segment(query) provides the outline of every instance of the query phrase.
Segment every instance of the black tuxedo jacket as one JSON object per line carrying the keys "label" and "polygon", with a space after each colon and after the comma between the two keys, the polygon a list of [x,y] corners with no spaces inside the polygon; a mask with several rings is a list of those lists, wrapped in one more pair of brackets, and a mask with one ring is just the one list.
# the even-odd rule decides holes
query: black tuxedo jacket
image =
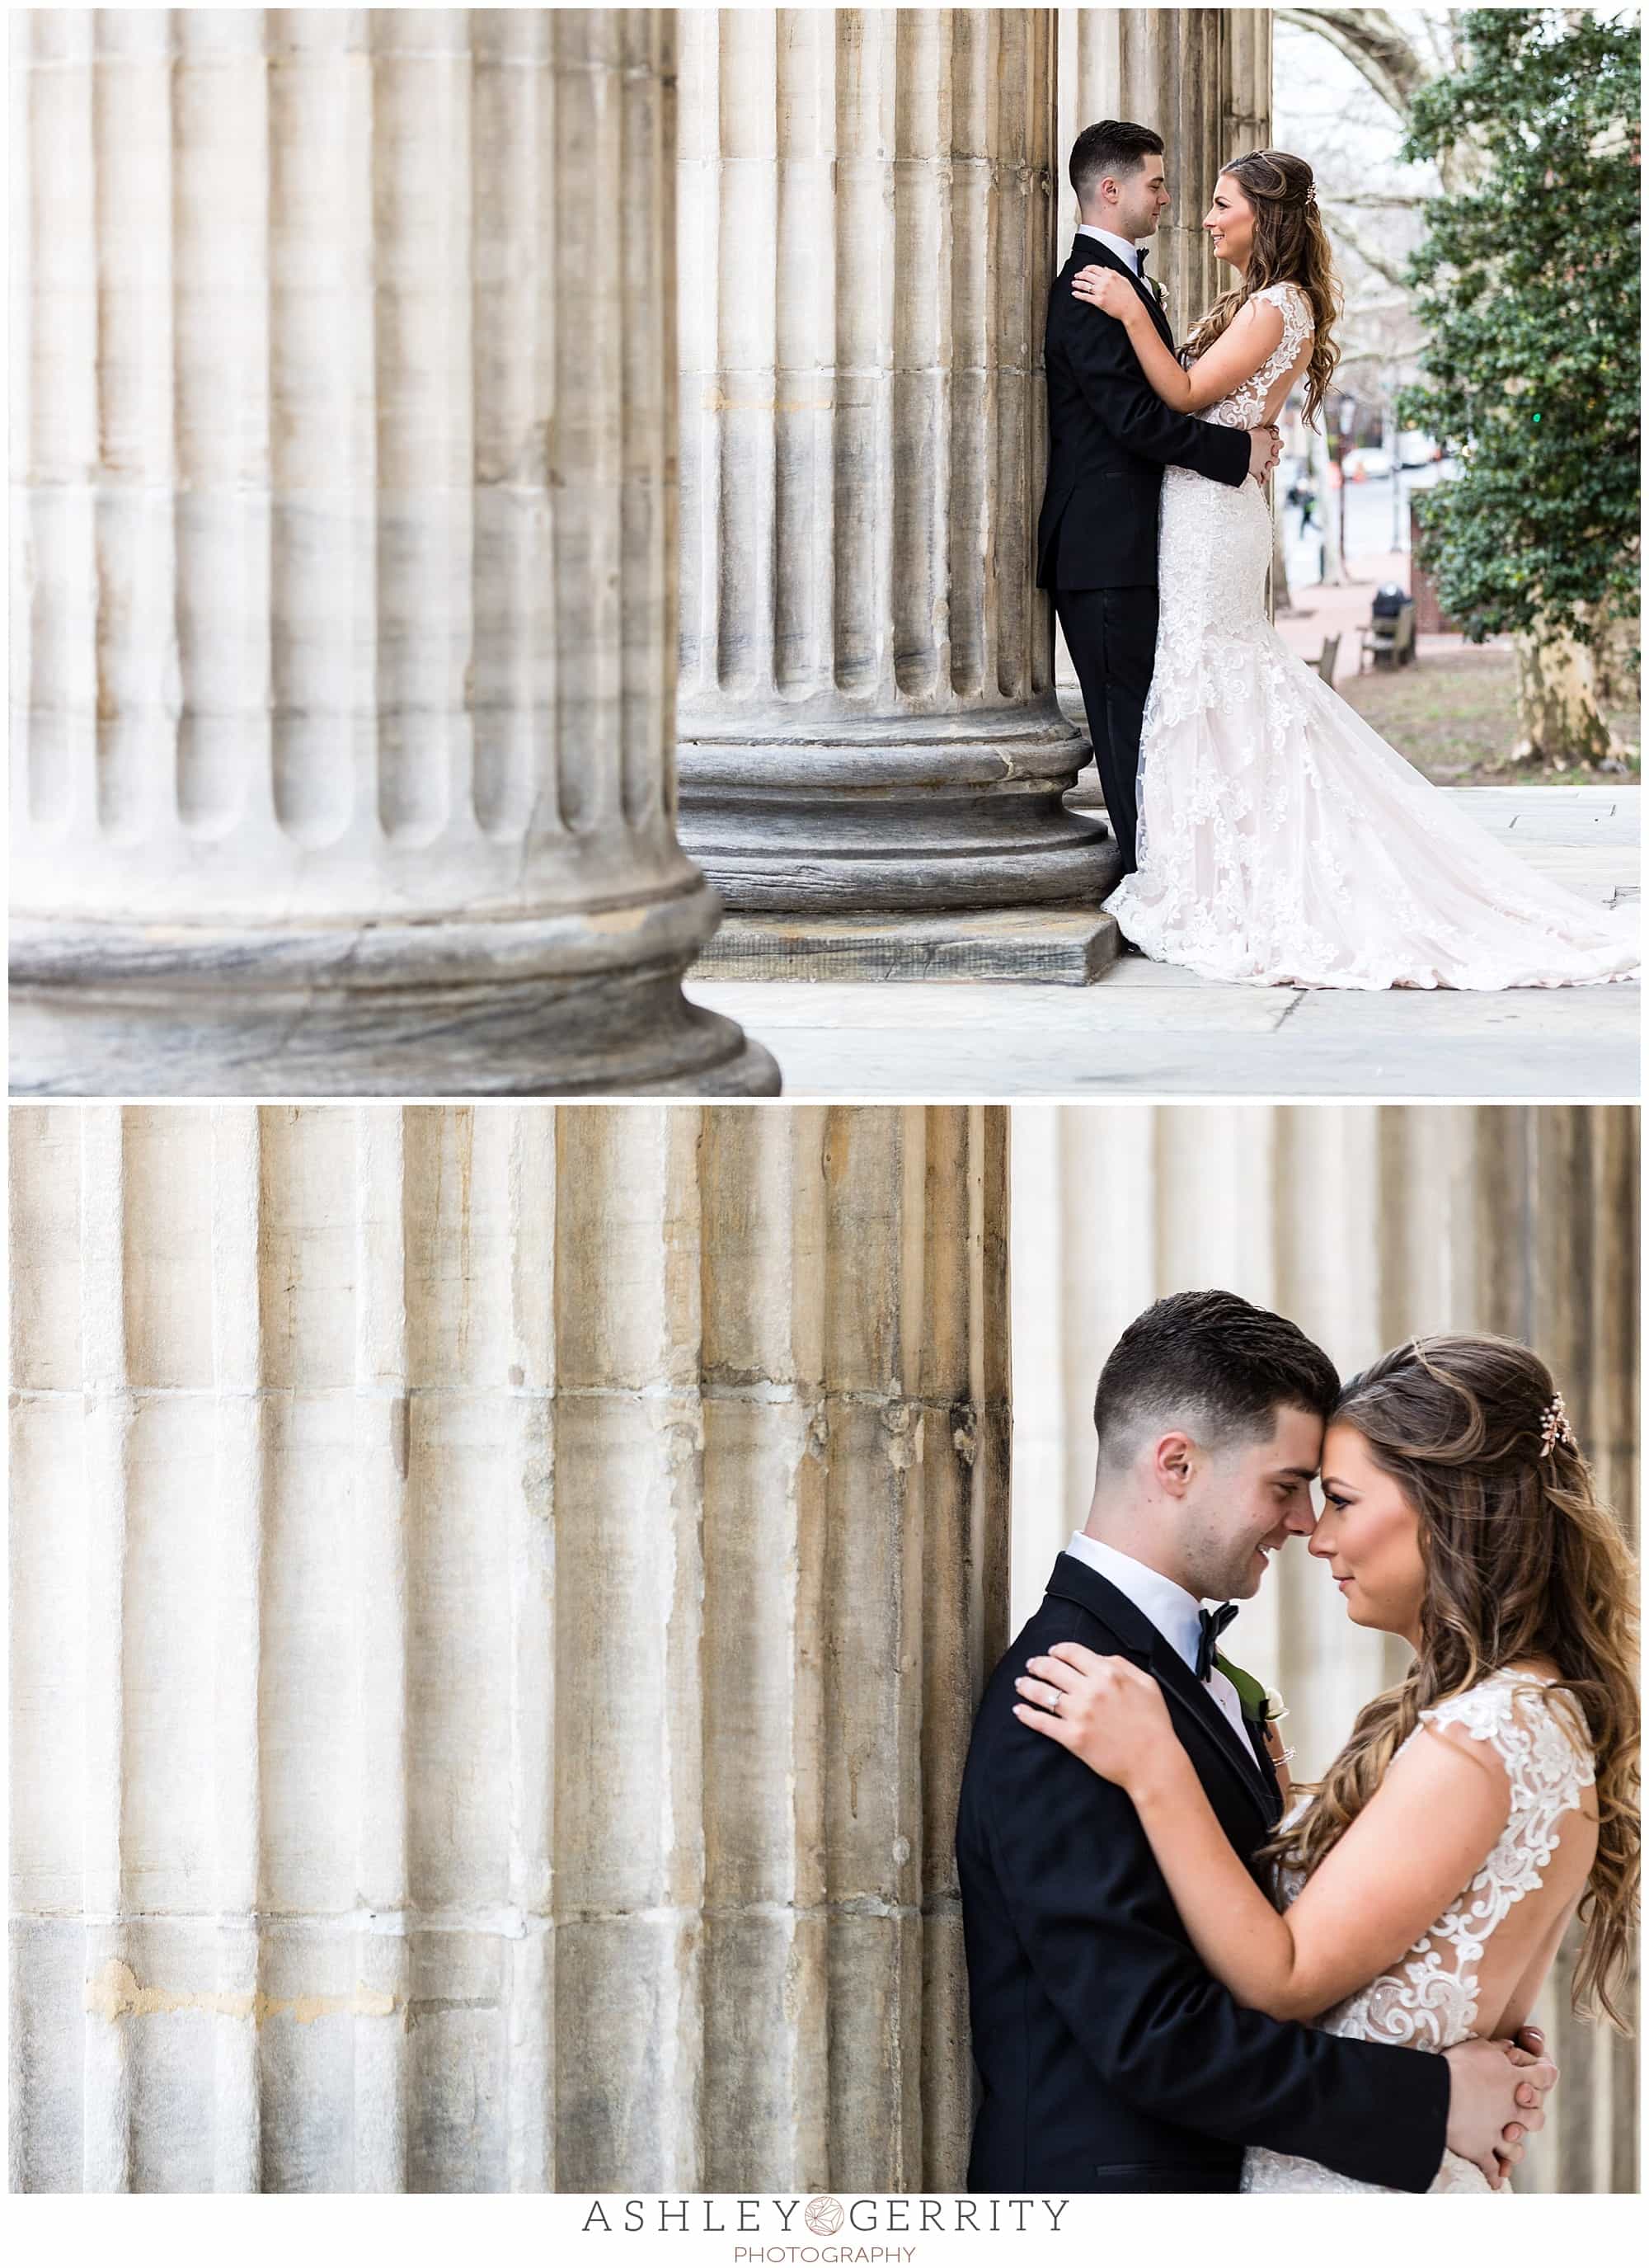
{"label": "black tuxedo jacket", "polygon": [[1247,1860],[1267,1837],[1279,1809],[1276,1778],[1256,1742],[1251,1755],[1211,1696],[1142,1612],[1083,1561],[1062,1552],[1042,1604],[995,1671],[978,1712],[961,1791],[957,1837],[975,2055],[983,2090],[974,2133],[968,2188],[975,2192],[1222,2191],[1238,2188],[1245,2144],[1307,2157],[1357,2179],[1412,2192],[1428,2188],[1444,2152],[1451,2080],[1440,2056],[1345,2039],[1243,2008],[1208,1972],[1189,1942],[1129,1796],[1011,1714],[1025,1660],[1065,1639],[1128,1658],[1154,1675],[1225,1833]]}
{"label": "black tuxedo jacket", "polygon": [[1145,380],[1123,326],[1074,298],[1070,284],[1080,268],[1098,262],[1130,277],[1169,349],[1173,334],[1153,295],[1118,257],[1094,238],[1079,235],[1050,292],[1045,335],[1049,444],[1048,476],[1038,529],[1038,585],[1053,590],[1157,585],[1158,524],[1162,468],[1172,463],[1237,488],[1248,475],[1251,453],[1248,434],[1203,422],[1164,405]]}

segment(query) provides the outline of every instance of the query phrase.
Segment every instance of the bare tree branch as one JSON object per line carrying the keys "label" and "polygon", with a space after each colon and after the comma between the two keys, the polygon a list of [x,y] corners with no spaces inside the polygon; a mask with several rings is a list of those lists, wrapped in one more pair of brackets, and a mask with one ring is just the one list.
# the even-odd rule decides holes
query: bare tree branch
{"label": "bare tree branch", "polygon": [[[1278,19],[1323,38],[1351,63],[1380,100],[1407,126],[1415,96],[1446,71],[1439,54],[1439,48],[1454,54],[1454,70],[1463,67],[1462,10],[1448,10],[1441,25],[1418,21],[1417,29],[1425,33],[1430,55],[1404,34],[1394,15],[1384,10],[1282,7],[1275,11]],[[1480,177],[1485,163],[1479,135],[1469,133],[1438,157],[1438,171],[1445,190],[1454,192]]]}
{"label": "bare tree branch", "polygon": [[1277,18],[1322,36],[1353,63],[1377,96],[1405,122],[1414,95],[1437,74],[1400,28],[1396,18],[1387,11],[1370,9],[1278,7]]}
{"label": "bare tree branch", "polygon": [[1366,210],[1424,210],[1433,200],[1420,193],[1385,192],[1358,193],[1334,191],[1321,188],[1320,193],[1324,200],[1337,208],[1345,207]]}
{"label": "bare tree branch", "polygon": [[1402,355],[1395,355],[1390,347],[1373,342],[1352,340],[1342,342],[1336,370],[1343,371],[1350,365],[1373,363],[1381,364],[1405,359]]}
{"label": "bare tree branch", "polygon": [[1369,244],[1343,210],[1335,206],[1331,210],[1332,232],[1355,253],[1366,267],[1400,291],[1407,292],[1405,277],[1395,257]]}
{"label": "bare tree branch", "polygon": [[1359,303],[1349,312],[1349,320],[1358,321],[1391,316],[1406,318],[1411,314],[1411,302],[1405,297]]}

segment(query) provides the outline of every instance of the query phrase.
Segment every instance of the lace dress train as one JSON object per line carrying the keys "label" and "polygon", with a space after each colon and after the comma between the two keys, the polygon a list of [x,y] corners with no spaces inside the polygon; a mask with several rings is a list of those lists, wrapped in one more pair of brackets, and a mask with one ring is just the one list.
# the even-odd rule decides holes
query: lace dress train
{"label": "lace dress train", "polygon": [[[1557,1843],[1564,1816],[1576,1808],[1595,1773],[1573,1701],[1523,1673],[1505,1670],[1423,1712],[1410,1741],[1421,1738],[1425,1723],[1457,1724],[1493,1750],[1505,1768],[1511,1795],[1509,1817],[1496,1845],[1466,1889],[1394,1968],[1315,2021],[1320,2029],[1344,2036],[1439,2052],[1472,2036],[1476,2021],[1480,1963],[1495,1931],[1515,1904],[1535,1890]],[[1253,2147],[1245,2153],[1241,2187],[1246,2191],[1387,2191],[1336,2173],[1317,2162]],[[1448,2152],[1431,2191],[1495,2193],[1477,2166]],[[1299,1894],[1299,1878],[1284,1876],[1285,1898]]]}
{"label": "lace dress train", "polygon": [[[1432,785],[1284,644],[1264,613],[1265,580],[1271,556],[1270,507],[1252,482],[1235,490],[1178,467],[1164,471],[1159,534],[1159,630],[1140,741],[1138,866],[1105,902],[1127,937],[1149,954],[1220,980],[1357,990],[1410,987],[1484,990],[1608,983],[1638,973],[1636,927],[1630,917],[1588,902],[1531,869]],[[1255,295],[1282,308],[1284,338],[1255,377],[1202,416],[1249,431],[1311,333],[1309,303],[1296,285],[1278,284]]]}

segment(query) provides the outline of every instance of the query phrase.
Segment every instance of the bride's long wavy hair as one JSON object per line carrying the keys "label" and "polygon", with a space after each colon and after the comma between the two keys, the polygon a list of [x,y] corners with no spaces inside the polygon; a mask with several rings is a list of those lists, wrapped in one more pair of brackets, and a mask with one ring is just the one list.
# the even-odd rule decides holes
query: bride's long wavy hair
{"label": "bride's long wavy hair", "polygon": [[1637,1906],[1640,1855],[1635,1564],[1611,1513],[1599,1501],[1586,1456],[1563,1427],[1547,1445],[1555,1388],[1545,1365],[1526,1346],[1490,1336],[1445,1336],[1415,1341],[1384,1356],[1344,1386],[1330,1422],[1350,1424],[1417,1513],[1425,1578],[1419,1649],[1404,1681],[1363,1708],[1350,1738],[1295,1822],[1275,1836],[1263,1854],[1308,1874],[1324,1859],[1378,1788],[1396,1749],[1414,1729],[1421,1710],[1474,1686],[1497,1668],[1547,1659],[1584,1714],[1594,1756],[1599,1822],[1597,1851],[1579,1911],[1585,1935],[1572,1983],[1575,2009],[1629,2028],[1615,2000],[1627,1964]]}
{"label": "bride's long wavy hair", "polygon": [[1304,377],[1307,420],[1314,423],[1340,357],[1333,331],[1343,313],[1343,296],[1318,210],[1313,170],[1307,161],[1281,151],[1256,151],[1230,161],[1220,172],[1234,180],[1255,212],[1253,244],[1246,275],[1205,312],[1186,342],[1193,361],[1208,350],[1257,290],[1284,281],[1299,285],[1311,301],[1315,338]]}

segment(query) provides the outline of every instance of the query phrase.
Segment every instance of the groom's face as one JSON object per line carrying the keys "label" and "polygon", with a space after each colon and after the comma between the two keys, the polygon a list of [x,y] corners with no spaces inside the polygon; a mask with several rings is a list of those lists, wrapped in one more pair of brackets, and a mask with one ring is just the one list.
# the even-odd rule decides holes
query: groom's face
{"label": "groom's face", "polygon": [[1163,156],[1147,154],[1137,170],[1115,182],[1115,219],[1101,224],[1136,243],[1154,234],[1162,214],[1172,205],[1166,177],[1166,164]]}
{"label": "groom's face", "polygon": [[1310,1489],[1321,1454],[1323,1425],[1316,1413],[1292,1407],[1278,1408],[1270,1438],[1201,1453],[1194,1462],[1183,1506],[1182,1554],[1196,1580],[1190,1586],[1204,1599],[1241,1599],[1255,1594],[1272,1556],[1293,1535],[1309,1536],[1316,1525]]}

